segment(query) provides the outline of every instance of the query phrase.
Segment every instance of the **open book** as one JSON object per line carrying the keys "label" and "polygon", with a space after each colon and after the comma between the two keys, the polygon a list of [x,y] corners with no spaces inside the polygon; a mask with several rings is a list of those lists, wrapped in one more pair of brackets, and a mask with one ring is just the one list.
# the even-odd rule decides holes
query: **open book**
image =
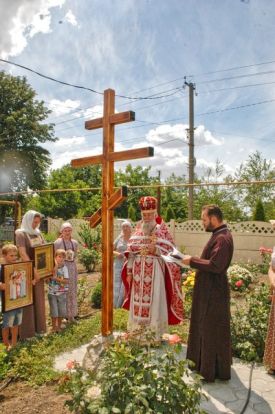
{"label": "open book", "polygon": [[188,267],[187,265],[183,264],[182,260],[185,256],[184,254],[179,251],[175,248],[174,248],[172,252],[165,256],[166,255],[161,255],[161,256],[165,262],[170,263],[174,263],[182,267]]}

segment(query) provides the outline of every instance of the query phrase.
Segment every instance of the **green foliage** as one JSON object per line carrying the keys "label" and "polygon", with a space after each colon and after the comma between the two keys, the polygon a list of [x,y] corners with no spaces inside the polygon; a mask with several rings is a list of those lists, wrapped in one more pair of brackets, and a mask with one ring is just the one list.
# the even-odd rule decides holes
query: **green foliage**
{"label": "green foliage", "polygon": [[[246,187],[240,187],[234,192],[238,198],[240,207],[248,206],[253,211],[255,204],[255,200],[260,200],[263,204],[266,216],[266,220],[272,219],[275,207],[274,186],[271,184],[259,185],[254,184]],[[270,180],[275,179],[275,169],[271,160],[266,160],[258,150],[254,153],[249,155],[248,160],[241,164],[235,173],[235,179],[243,181]]]}
{"label": "green foliage", "polygon": [[137,209],[131,204],[130,203],[128,210],[128,217],[132,222],[136,222],[137,220]]}
{"label": "green foliage", "polygon": [[71,350],[84,344],[89,342],[90,338],[100,332],[100,313],[98,313],[90,318],[85,320],[81,320],[77,325],[72,325],[66,328],[62,333],[56,334],[52,334],[42,338],[36,337],[28,341],[19,344],[9,352],[0,366],[2,371],[5,370],[6,375],[14,376],[33,385],[41,385],[57,379],[59,375],[53,368],[54,358],[60,353]]}
{"label": "green foliage", "polygon": [[[148,188],[144,189],[143,186],[153,184],[158,182],[158,178],[149,176],[150,171],[151,167],[144,167],[140,166],[134,167],[130,164],[128,164],[125,169],[125,171],[119,170],[115,175],[115,185],[118,186],[126,185],[129,186],[140,186],[140,188],[135,188],[130,190],[128,194],[127,201],[123,202],[115,211],[117,217],[123,218],[128,217],[132,220],[136,221],[140,219],[140,213],[138,207],[138,202],[141,196],[149,195],[156,196],[156,190]],[[128,210],[131,204],[136,210],[136,215],[135,220],[130,215]]]}
{"label": "green foliage", "polygon": [[28,187],[32,189],[39,189],[44,188],[47,178],[46,172],[51,162],[49,151],[39,144],[57,140],[54,136],[53,125],[44,123],[50,112],[44,105],[45,102],[36,100],[36,93],[27,82],[25,78],[15,77],[4,72],[0,72],[0,88],[1,92],[0,107],[0,168],[1,176],[0,191],[15,191],[26,190]]}
{"label": "green foliage", "polygon": [[5,377],[9,369],[10,365],[9,361],[8,360],[8,353],[5,346],[4,345],[0,343],[0,381]]}
{"label": "green foliage", "polygon": [[269,294],[269,286],[263,285],[255,291],[255,293],[246,296],[245,300],[246,300],[245,306],[238,306],[235,301],[235,308],[231,318],[231,328],[232,348],[234,356],[235,356],[247,361],[257,361],[261,363],[263,356],[268,323],[268,318],[270,310],[270,303],[268,298]]}
{"label": "green foliage", "polygon": [[50,243],[54,243],[58,237],[58,233],[56,232],[46,233],[42,232],[43,238],[44,238],[46,242]]}
{"label": "green foliage", "polygon": [[264,274],[268,274],[268,272],[270,265],[270,254],[266,253],[261,253],[262,262],[259,266],[259,268],[260,272]]}
{"label": "green foliage", "polygon": [[158,413],[173,413],[198,414],[203,412],[199,407],[202,394],[200,384],[196,376],[193,381],[189,381],[190,372],[187,367],[188,362],[178,356],[182,350],[181,345],[166,346],[161,349],[147,346],[140,346],[139,342],[118,339],[107,348],[102,358],[102,364],[96,373],[88,372],[77,366],[71,380],[66,385],[66,390],[72,394],[72,400],[66,402],[72,411],[85,414],[116,413],[141,414]]}
{"label": "green foliage", "polygon": [[265,212],[263,204],[261,200],[259,199],[258,198],[256,205],[253,217],[254,222],[255,221],[265,221]]}
{"label": "green foliage", "polygon": [[[65,220],[75,217],[89,216],[101,206],[101,190],[90,191],[86,190],[84,191],[66,191],[50,193],[43,193],[28,201],[28,208],[32,207],[41,212],[45,215],[51,217],[61,217]],[[48,179],[47,186],[48,189],[78,189],[90,187],[95,188],[100,187],[101,182],[100,171],[101,171],[99,166],[94,166],[78,169],[73,169],[70,165],[66,165],[58,169],[51,171]]]}
{"label": "green foliage", "polygon": [[84,248],[83,248],[79,251],[78,255],[78,259],[80,263],[84,266],[87,272],[93,272],[95,269],[96,264],[98,264],[101,258],[100,252],[94,249]]}
{"label": "green foliage", "polygon": [[100,226],[95,229],[91,229],[88,223],[84,223],[80,225],[80,230],[78,233],[79,237],[80,237],[84,247],[88,248],[89,249],[101,250],[101,228]]}
{"label": "green foliage", "polygon": [[91,303],[94,308],[99,309],[101,308],[102,296],[102,282],[100,281],[98,281],[92,292],[91,299]]}
{"label": "green foliage", "polygon": [[175,219],[175,214],[173,208],[170,206],[168,206],[164,214],[164,220],[165,222],[169,222],[170,220]]}
{"label": "green foliage", "polygon": [[96,265],[100,262],[101,258],[101,233],[100,229],[91,229],[88,223],[83,223],[85,224],[81,224],[79,233],[78,233],[83,243],[84,248],[79,251],[78,258],[80,263],[83,264],[87,271],[90,272],[94,271]]}

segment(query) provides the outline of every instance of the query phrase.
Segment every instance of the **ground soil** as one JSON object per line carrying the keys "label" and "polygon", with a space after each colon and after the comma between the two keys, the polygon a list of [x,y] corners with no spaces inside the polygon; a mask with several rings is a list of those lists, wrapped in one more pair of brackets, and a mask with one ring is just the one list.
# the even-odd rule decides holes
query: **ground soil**
{"label": "ground soil", "polygon": [[25,383],[19,382],[10,383],[4,390],[0,391],[0,410],[1,414],[66,414],[70,413],[69,409],[63,405],[68,398],[68,395],[58,394],[56,385],[46,385],[34,388]]}

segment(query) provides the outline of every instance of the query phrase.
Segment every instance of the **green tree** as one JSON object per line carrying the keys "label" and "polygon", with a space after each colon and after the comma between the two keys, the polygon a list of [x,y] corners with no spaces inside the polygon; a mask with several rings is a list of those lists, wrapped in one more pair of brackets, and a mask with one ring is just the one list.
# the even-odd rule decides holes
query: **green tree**
{"label": "green tree", "polygon": [[140,186],[137,188],[129,189],[128,194],[127,200],[122,203],[116,210],[116,216],[126,218],[129,216],[128,210],[128,206],[132,205],[137,210],[136,219],[138,220],[140,217],[138,206],[138,202],[141,196],[156,196],[156,188],[143,188],[143,186],[158,183],[158,178],[149,176],[150,171],[151,167],[144,167],[140,166],[134,167],[130,164],[128,164],[125,169],[125,171],[119,170],[115,175],[115,185],[118,186],[126,185],[129,186]]}
{"label": "green tree", "polygon": [[215,204],[219,206],[223,212],[226,221],[236,221],[245,218],[244,214],[239,206],[237,197],[231,186],[215,186],[210,184],[212,183],[222,181],[228,182],[228,177],[224,177],[225,169],[219,160],[217,160],[214,168],[208,168],[203,176],[196,178],[196,182],[201,183],[209,183],[210,186],[196,187],[194,191],[194,219],[200,219],[202,206],[209,204]]}
{"label": "green tree", "polygon": [[257,201],[253,217],[254,222],[255,221],[265,221],[265,212],[263,204],[261,200],[257,200]]}
{"label": "green tree", "polygon": [[28,187],[32,189],[42,189],[45,185],[47,176],[46,172],[51,163],[50,155],[49,151],[40,145],[48,141],[52,142],[56,140],[53,130],[53,125],[44,123],[50,112],[45,106],[43,101],[36,100],[36,93],[27,82],[25,78],[15,77],[0,71],[0,191],[15,191],[26,190]]}
{"label": "green tree", "polygon": [[132,222],[136,222],[137,220],[137,209],[132,206],[134,205],[130,204],[128,208],[128,217]]}
{"label": "green tree", "polygon": [[[274,184],[256,184],[254,185],[250,185],[246,187],[242,187],[237,190],[239,201],[243,209],[248,208],[251,216],[255,205],[255,200],[261,200],[263,204],[266,215],[266,219],[272,219],[273,217],[275,206],[275,197]],[[237,170],[234,177],[237,180],[256,181],[271,180],[275,180],[275,169],[271,160],[266,160],[258,150],[254,153],[248,156],[248,160],[241,164]]]}
{"label": "green tree", "polygon": [[70,165],[66,165],[58,169],[51,171],[48,180],[47,189],[71,189],[76,191],[65,191],[44,193],[31,199],[28,204],[28,208],[35,208],[43,213],[44,215],[52,217],[61,217],[65,219],[76,217],[91,216],[101,205],[101,190],[91,191],[77,191],[77,189],[86,188],[96,188],[100,187],[100,172],[97,168],[89,167],[81,169],[73,169]]}
{"label": "green tree", "polygon": [[185,176],[176,176],[174,173],[165,180],[165,184],[169,185],[168,187],[162,190],[161,213],[165,218],[166,216],[165,221],[167,221],[167,211],[169,211],[169,206],[173,212],[174,217],[177,221],[181,221],[186,220],[188,213],[188,206],[187,189],[183,187],[174,187],[170,186],[172,184],[183,184],[187,182]]}
{"label": "green tree", "polygon": [[169,222],[171,219],[175,219],[175,214],[173,208],[170,206],[168,206],[164,214],[164,220],[165,222]]}

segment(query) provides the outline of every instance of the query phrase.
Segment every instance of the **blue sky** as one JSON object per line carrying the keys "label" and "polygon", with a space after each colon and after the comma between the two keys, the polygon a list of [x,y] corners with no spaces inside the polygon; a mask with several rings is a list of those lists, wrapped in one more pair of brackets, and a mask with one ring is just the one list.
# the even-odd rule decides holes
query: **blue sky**
{"label": "blue sky", "polygon": [[[268,159],[275,161],[275,24],[275,0],[69,0],[0,0],[0,57],[28,67],[34,70],[63,81],[88,87],[101,92],[109,88],[114,88],[117,94],[133,97],[165,96],[154,100],[136,100],[116,98],[116,111],[134,110],[136,114],[136,122],[116,127],[116,149],[120,150],[145,146],[155,146],[155,158],[136,160],[133,165],[152,165],[152,176],[160,169],[163,179],[173,173],[177,175],[187,174],[188,147],[186,133],[188,126],[188,90],[183,88],[185,75],[188,82],[195,82],[197,95],[194,100],[195,118],[195,142],[196,172],[202,176],[209,167],[213,168],[217,159],[223,163],[226,173],[231,173],[257,149]],[[102,153],[102,131],[85,131],[84,120],[102,116],[102,96],[55,83],[19,68],[0,62],[0,69],[16,75],[25,76],[38,95],[53,110],[48,120],[56,123],[56,135],[59,139],[56,143],[48,145],[53,161],[52,168],[60,167],[75,158]],[[117,163],[115,168],[123,168],[126,163]]]}

